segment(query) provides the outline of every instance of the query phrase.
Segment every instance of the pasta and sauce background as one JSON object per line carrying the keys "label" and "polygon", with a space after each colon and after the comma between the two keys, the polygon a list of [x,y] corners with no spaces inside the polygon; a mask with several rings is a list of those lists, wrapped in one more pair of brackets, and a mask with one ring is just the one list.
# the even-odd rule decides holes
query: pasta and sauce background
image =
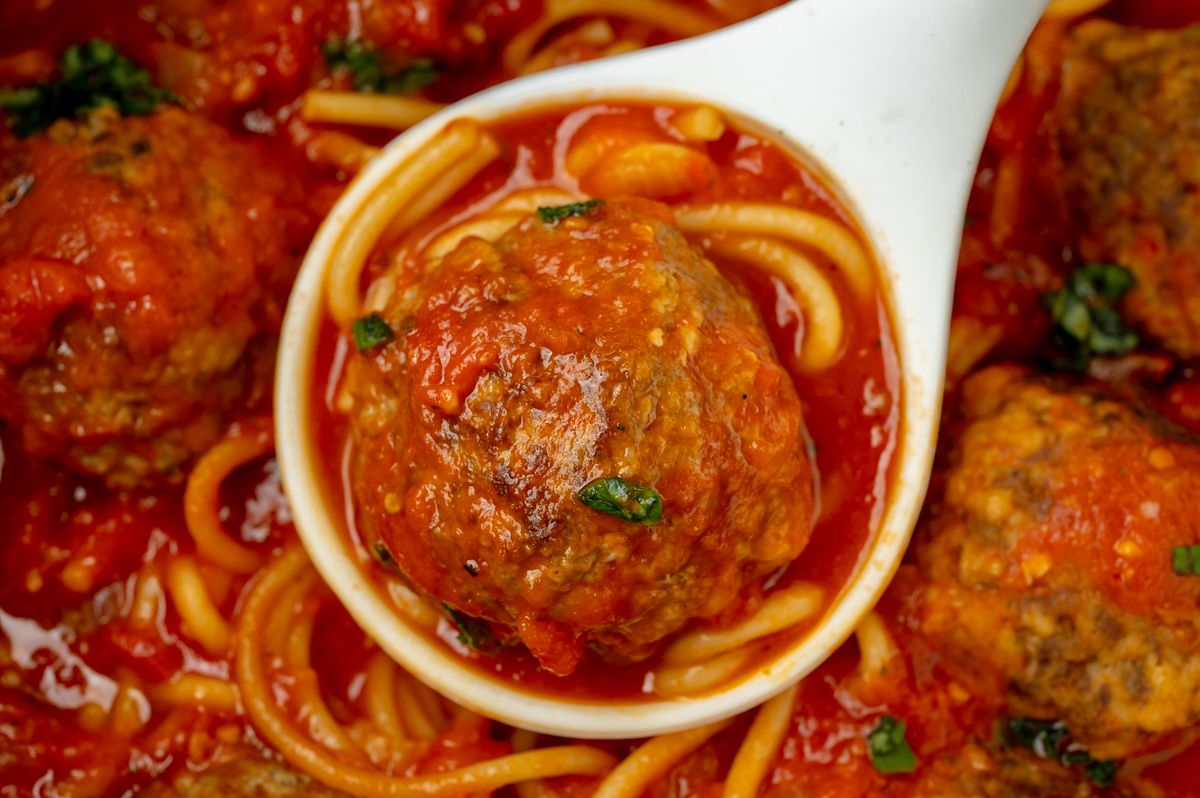
{"label": "pasta and sauce background", "polygon": [[[849,642],[802,682],[738,718],[642,741],[565,741],[502,725],[455,705],[402,670],[356,627],[299,547],[273,455],[271,386],[274,346],[292,278],[316,228],[349,180],[388,138],[460,96],[523,74],[697,35],[767,10],[777,2],[650,0],[76,3],[6,2],[0,36],[3,190],[0,233],[0,795],[517,795],[521,798],[896,795],[1191,795],[1200,709],[1200,499],[1200,378],[1200,245],[1193,173],[1200,149],[1200,13],[1183,0],[1055,0],[1016,65],[990,131],[964,225],[938,462],[922,521],[898,577]],[[398,171],[333,259],[316,386],[329,502],[345,509],[346,543],[400,614],[491,678],[593,704],[700,695],[736,680],[804,632],[854,571],[886,501],[901,400],[886,297],[866,241],[824,180],[781,146],[705,105],[608,102],[537,110],[514,119],[451,125]],[[559,575],[537,592],[555,527],[479,559],[480,495],[532,530],[549,508],[578,517],[570,552],[603,580]],[[605,470],[565,496],[537,466],[537,431],[513,422],[512,395],[526,416],[557,414],[564,440],[602,429]],[[652,412],[640,396],[586,400],[597,351],[612,369],[654,375]]]}

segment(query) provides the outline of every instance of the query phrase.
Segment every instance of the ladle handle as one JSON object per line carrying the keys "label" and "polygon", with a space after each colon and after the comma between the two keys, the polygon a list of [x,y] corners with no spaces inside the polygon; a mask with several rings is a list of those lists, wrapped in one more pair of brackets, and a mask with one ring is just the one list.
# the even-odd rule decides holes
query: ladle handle
{"label": "ladle handle", "polygon": [[[783,131],[823,162],[847,191],[889,271],[899,323],[908,324],[920,351],[911,353],[906,367],[924,373],[924,385],[940,394],[956,258],[967,200],[987,130],[1004,86],[1026,40],[1047,5],[1047,0],[797,0],[775,11],[715,35],[684,44],[692,49],[675,54],[693,75],[698,86]],[[683,79],[683,73],[672,70],[672,79]]]}
{"label": "ladle handle", "polygon": [[941,196],[922,196],[935,208],[962,199],[963,178],[970,180],[982,141],[1002,90],[1021,49],[1048,0],[796,0],[776,10],[729,29],[661,51],[660,63],[643,65],[649,78],[689,86],[729,101],[790,136],[833,168],[841,182],[853,191],[869,185],[887,186],[884,205],[912,206],[914,182],[941,186]]}
{"label": "ladle handle", "polygon": [[[541,74],[502,93],[506,102],[556,91],[592,87],[610,96],[625,87],[633,94],[669,96],[673,92],[704,98],[752,117],[796,141],[834,175],[874,243],[890,279],[898,322],[908,325],[917,351],[909,350],[905,368],[932,396],[940,396],[955,261],[967,198],[987,128],[1012,67],[1048,0],[795,0],[785,6],[714,34],[619,58]],[[936,415],[937,402],[927,396],[925,402]]]}

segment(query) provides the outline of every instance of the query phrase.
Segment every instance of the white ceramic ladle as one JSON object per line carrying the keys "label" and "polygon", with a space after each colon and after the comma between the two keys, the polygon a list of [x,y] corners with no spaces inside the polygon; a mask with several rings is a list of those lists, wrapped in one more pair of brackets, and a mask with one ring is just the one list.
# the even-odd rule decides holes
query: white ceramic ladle
{"label": "white ceramic ladle", "polygon": [[[462,704],[505,723],[566,737],[636,738],[682,729],[732,715],[755,705],[809,673],[852,633],[887,585],[900,560],[921,507],[933,457],[940,408],[954,270],[968,194],[985,134],[1010,69],[1048,0],[797,0],[777,10],[703,37],[607,60],[542,73],[497,87],[453,105],[395,139],[361,173],[335,207],[313,243],[292,294],[283,330],[275,393],[278,456],[296,524],[314,564],[360,625],[391,655],[425,683]],[[870,239],[889,284],[902,366],[903,432],[892,495],[875,541],[854,579],[811,634],[755,674],[720,692],[694,699],[662,699],[639,704],[594,706],[532,695],[482,677],[405,623],[368,583],[338,535],[332,514],[343,511],[324,502],[314,467],[316,424],[310,412],[316,342],[323,311],[323,280],[333,247],[342,231],[384,179],[451,120],[461,117],[487,121],[539,106],[591,101],[605,98],[703,102],[748,119],[801,149],[837,188]]]}

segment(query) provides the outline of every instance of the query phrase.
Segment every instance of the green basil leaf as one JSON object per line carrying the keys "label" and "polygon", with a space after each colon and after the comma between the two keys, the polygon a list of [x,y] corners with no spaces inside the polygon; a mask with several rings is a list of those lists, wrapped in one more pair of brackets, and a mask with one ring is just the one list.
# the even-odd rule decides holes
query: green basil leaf
{"label": "green basil leaf", "polygon": [[866,737],[870,759],[877,771],[884,774],[899,773],[909,773],[916,769],[916,758],[905,737],[906,725],[889,715],[881,718],[877,726]]}
{"label": "green basil leaf", "polygon": [[1089,308],[1077,295],[1064,291],[1065,295],[1061,304],[1061,314],[1057,319],[1060,327],[1072,337],[1079,341],[1087,341],[1092,330],[1092,315]]}
{"label": "green basil leaf", "polygon": [[1040,758],[1058,758],[1060,748],[1068,741],[1068,732],[1062,721],[1046,721],[1024,718],[1014,718],[1009,720],[1009,727],[1016,741],[1022,745],[1034,751]]}
{"label": "green basil leaf", "polygon": [[357,91],[399,94],[413,93],[427,87],[436,81],[439,75],[431,58],[418,58],[402,70],[397,71],[386,67],[379,53],[372,44],[361,42],[344,42],[335,39],[327,41],[321,48],[331,72],[346,68],[351,74],[354,87]]}
{"label": "green basil leaf", "polygon": [[170,91],[154,86],[148,73],[120,54],[116,47],[109,42],[96,38],[85,44],[72,44],[60,56],[60,78],[33,86],[0,92],[0,105],[8,114],[8,122],[18,136],[27,136],[38,132],[58,119],[73,119],[87,112],[103,106],[112,106],[125,115],[147,115],[164,102],[179,103],[178,98]]}
{"label": "green basil leaf", "polygon": [[1065,752],[1060,758],[1061,763],[1066,766],[1078,764],[1088,764],[1094,761],[1085,749],[1081,749]]}
{"label": "green basil leaf", "polygon": [[459,642],[475,651],[489,655],[494,655],[501,646],[495,637],[490,626],[486,621],[466,614],[452,607],[448,604],[442,603],[441,608],[458,630],[457,638]]}
{"label": "green basil leaf", "polygon": [[1194,575],[1192,562],[1188,546],[1176,546],[1171,549],[1173,570],[1176,575]]}
{"label": "green basil leaf", "polygon": [[1117,264],[1088,264],[1075,269],[1071,276],[1071,283],[1076,293],[1085,298],[1100,298],[1110,302],[1116,302],[1137,284],[1131,270]]}
{"label": "green basil leaf", "polygon": [[373,313],[365,317],[354,321],[352,325],[352,333],[355,344],[359,351],[363,351],[392,340],[395,336],[386,321],[376,314]]}
{"label": "green basil leaf", "polygon": [[549,223],[555,223],[563,219],[573,216],[582,216],[591,214],[605,202],[601,199],[590,199],[590,200],[559,206],[538,207],[537,213],[542,222]]}
{"label": "green basil leaf", "polygon": [[635,523],[652,524],[662,520],[662,498],[653,488],[630,485],[619,476],[593,480],[577,492],[577,499],[593,510],[618,517],[627,522]]}
{"label": "green basil leaf", "polygon": [[1104,787],[1110,786],[1114,783],[1119,767],[1119,763],[1113,760],[1101,761],[1091,760],[1087,766],[1085,772],[1086,777],[1096,785]]}
{"label": "green basil leaf", "polygon": [[345,69],[350,72],[354,88],[360,91],[381,91],[383,87],[383,77],[381,72],[378,53],[369,45],[362,42],[346,42],[332,39],[323,44],[322,51],[330,71]]}
{"label": "green basil leaf", "polygon": [[434,66],[433,60],[428,58],[420,58],[411,63],[400,75],[387,79],[384,90],[390,93],[407,94],[419,91],[433,84],[439,78],[439,73]]}
{"label": "green basil leaf", "polygon": [[1048,359],[1046,364],[1051,367],[1078,370],[1086,369],[1092,355],[1121,355],[1136,348],[1139,341],[1137,334],[1127,327],[1113,304],[1135,286],[1135,278],[1130,270],[1114,264],[1090,264],[1073,269],[1062,289],[1042,294],[1042,302],[1055,324],[1054,343],[1067,357],[1065,361],[1055,358]]}
{"label": "green basil leaf", "polygon": [[1191,546],[1176,546],[1171,548],[1173,572],[1178,575],[1200,575],[1200,544]]}
{"label": "green basil leaf", "polygon": [[[1071,736],[1063,722],[1012,717],[1009,721],[1009,729],[1012,739],[1031,750],[1040,758],[1055,760],[1065,767],[1082,765],[1089,780],[1100,786],[1112,785],[1119,767],[1118,762],[1095,760],[1086,749],[1071,741]],[[1190,560],[1190,549],[1198,547],[1175,547],[1172,553],[1178,556],[1178,550],[1184,551],[1182,556]]]}
{"label": "green basil leaf", "polygon": [[13,110],[22,111],[27,107],[34,105],[39,101],[40,94],[37,89],[29,87],[0,91],[0,108],[7,110]]}

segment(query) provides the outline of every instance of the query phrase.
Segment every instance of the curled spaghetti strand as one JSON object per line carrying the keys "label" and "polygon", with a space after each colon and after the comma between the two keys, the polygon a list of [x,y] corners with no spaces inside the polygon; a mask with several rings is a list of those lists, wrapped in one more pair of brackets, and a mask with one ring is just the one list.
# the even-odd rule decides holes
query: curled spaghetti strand
{"label": "curled spaghetti strand", "polygon": [[240,711],[241,705],[239,693],[235,684],[221,679],[195,674],[177,674],[168,681],[148,688],[149,696],[157,702],[177,706],[200,706],[229,713],[236,713]]}
{"label": "curled spaghetti strand", "polygon": [[275,703],[264,668],[264,641],[270,616],[282,594],[311,567],[303,549],[294,544],[263,568],[245,597],[236,634],[235,666],[237,681],[248,716],[266,739],[293,766],[330,787],[368,798],[391,796],[421,796],[437,798],[489,792],[503,786],[529,780],[571,774],[596,776],[609,772],[617,762],[610,754],[590,746],[570,745],[526,751],[441,773],[399,779],[349,763],[308,739]]}
{"label": "curled spaghetti strand", "polygon": [[568,20],[589,16],[619,17],[650,24],[680,38],[700,35],[720,27],[720,22],[703,15],[684,5],[666,0],[546,0],[542,18],[511,39],[502,52],[501,60],[506,70],[513,74],[520,73],[532,55],[539,41],[552,29]]}
{"label": "curled spaghetti strand", "polygon": [[256,420],[235,426],[228,437],[209,450],[198,462],[188,478],[184,496],[184,506],[186,526],[196,545],[196,550],[200,556],[236,574],[252,574],[260,565],[263,559],[258,553],[231,538],[224,530],[219,515],[219,492],[221,484],[234,470],[273,451],[273,430],[269,420]]}
{"label": "curled spaghetti strand", "polygon": [[723,798],[755,798],[785,735],[791,718],[798,685],[793,685],[781,693],[770,699],[761,706],[735,757],[723,787]]}
{"label": "curled spaghetti strand", "polygon": [[653,782],[664,775],[713,736],[729,726],[732,720],[727,719],[693,729],[658,736],[645,743],[618,765],[604,780],[594,794],[592,798],[636,798]]}
{"label": "curled spaghetti strand", "polygon": [[346,328],[361,313],[360,280],[367,256],[391,221],[414,201],[434,182],[478,146],[484,134],[475,123],[459,120],[450,124],[411,158],[398,167],[367,202],[346,229],[332,255],[326,282],[327,299],[330,314],[339,325]]}
{"label": "curled spaghetti strand", "polygon": [[483,134],[476,148],[460,161],[449,168],[424,190],[418,198],[395,218],[388,228],[388,235],[397,235],[439,207],[457,192],[489,164],[500,155],[500,145],[492,135]]}
{"label": "curled spaghetti strand", "polygon": [[815,213],[778,205],[740,202],[729,202],[710,205],[681,207],[675,210],[676,221],[680,228],[689,233],[729,233],[736,232],[771,235],[811,247],[823,253],[840,269],[849,286],[858,296],[869,297],[874,289],[875,280],[866,250],[849,228],[838,222]]}
{"label": "curled spaghetti strand", "polygon": [[740,647],[763,636],[783,630],[811,617],[819,610],[822,604],[822,591],[817,586],[801,582],[776,591],[770,594],[756,613],[749,618],[730,628],[715,631],[703,630],[688,633],[678,638],[667,648],[662,660],[665,665],[676,665],[700,662]]}
{"label": "curled spaghetti strand", "polygon": [[167,584],[168,592],[178,612],[185,623],[191,637],[198,641],[213,656],[223,656],[228,650],[231,639],[231,631],[228,624],[217,608],[211,597],[194,559],[186,555],[172,559],[167,568]]}
{"label": "curled spaghetti strand", "polygon": [[705,692],[729,680],[742,671],[754,652],[752,646],[746,645],[702,662],[662,666],[655,673],[654,688],[657,693],[668,696],[695,696]]}
{"label": "curled spaghetti strand", "polygon": [[364,694],[370,716],[376,725],[396,743],[407,742],[408,736],[397,706],[394,687],[397,669],[395,663],[381,650],[373,656],[368,665]]}
{"label": "curled spaghetti strand", "polygon": [[898,645],[878,613],[872,611],[861,621],[855,632],[856,639],[860,650],[860,663],[856,672],[867,682],[878,680],[885,674],[895,671],[902,655]]}
{"label": "curled spaghetti strand", "polygon": [[836,362],[841,353],[845,325],[839,300],[830,282],[810,260],[787,246],[762,238],[713,241],[712,249],[719,254],[745,260],[784,280],[808,316],[798,364],[803,371],[812,372],[824,369]]}

